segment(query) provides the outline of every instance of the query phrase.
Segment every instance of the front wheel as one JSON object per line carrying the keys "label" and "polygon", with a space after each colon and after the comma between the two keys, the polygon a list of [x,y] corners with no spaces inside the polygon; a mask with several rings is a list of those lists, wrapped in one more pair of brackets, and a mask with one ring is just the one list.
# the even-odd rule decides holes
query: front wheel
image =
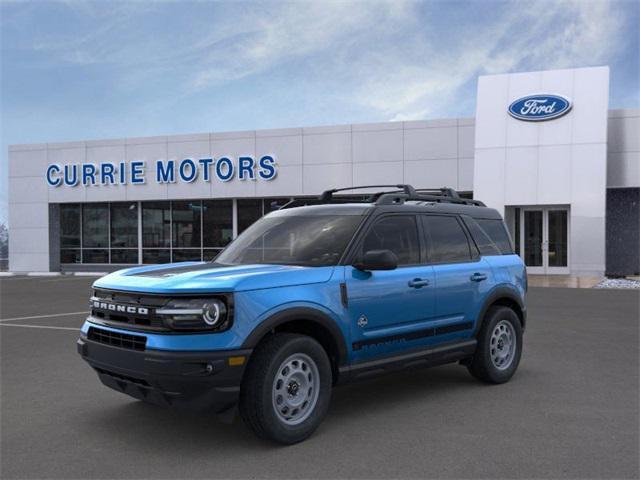
{"label": "front wheel", "polygon": [[485,382],[497,384],[507,382],[514,374],[519,364],[522,351],[522,327],[518,316],[512,309],[503,306],[491,307],[487,313],[477,338],[478,343],[476,352],[468,366],[469,372],[476,378]]}
{"label": "front wheel", "polygon": [[322,421],[328,409],[331,394],[332,374],[330,362],[324,348],[311,337],[289,333],[279,333],[268,338],[258,345],[252,356],[242,384],[240,399],[240,414],[247,426],[261,437],[285,444],[292,444],[302,441],[312,434]]}

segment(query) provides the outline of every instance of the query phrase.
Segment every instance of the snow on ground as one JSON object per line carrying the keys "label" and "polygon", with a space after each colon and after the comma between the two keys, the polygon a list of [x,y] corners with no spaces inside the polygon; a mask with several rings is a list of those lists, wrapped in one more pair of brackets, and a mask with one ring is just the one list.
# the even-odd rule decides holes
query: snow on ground
{"label": "snow on ground", "polygon": [[601,289],[640,289],[640,280],[624,279],[604,279],[592,288]]}

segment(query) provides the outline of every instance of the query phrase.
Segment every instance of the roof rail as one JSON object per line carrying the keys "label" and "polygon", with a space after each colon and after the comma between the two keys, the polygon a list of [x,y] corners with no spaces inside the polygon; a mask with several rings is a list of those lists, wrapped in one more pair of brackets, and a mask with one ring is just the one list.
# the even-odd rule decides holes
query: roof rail
{"label": "roof rail", "polygon": [[423,194],[419,192],[425,192],[425,194],[432,194],[441,195],[454,198],[462,198],[457,191],[452,188],[448,187],[443,187],[439,189],[416,189],[417,194]]}
{"label": "roof rail", "polygon": [[[319,200],[324,203],[330,203],[333,199],[333,194],[339,192],[345,191],[362,189],[383,188],[394,188],[398,189],[404,193],[408,195],[415,195],[416,193],[415,189],[411,185],[401,184],[394,184],[392,185],[369,185],[349,187],[327,190],[320,195]],[[388,192],[378,192],[371,196],[377,199],[376,195],[380,195]]]}
{"label": "roof rail", "polygon": [[414,189],[415,195],[411,195],[401,191],[389,192],[381,192],[375,195],[373,200],[376,204],[381,205],[400,204],[409,201],[448,203],[476,206],[486,206],[483,202],[477,200],[462,198],[457,191],[449,187],[443,187],[439,189]]}
{"label": "roof rail", "polygon": [[429,203],[450,203],[463,205],[478,206],[482,207],[486,206],[484,203],[478,200],[468,199],[460,197],[454,197],[446,195],[430,194],[419,194],[415,196],[409,196],[402,193],[388,193],[380,196],[375,203],[378,205],[385,205],[402,204],[408,201],[413,201]]}

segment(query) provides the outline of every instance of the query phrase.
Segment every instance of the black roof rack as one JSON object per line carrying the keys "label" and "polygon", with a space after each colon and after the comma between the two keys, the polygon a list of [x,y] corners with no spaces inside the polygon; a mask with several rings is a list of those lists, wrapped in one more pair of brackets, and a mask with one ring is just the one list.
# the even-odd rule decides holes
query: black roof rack
{"label": "black roof rack", "polygon": [[476,200],[462,198],[457,191],[449,187],[443,187],[439,189],[417,189],[410,185],[406,184],[399,184],[397,185],[375,185],[336,189],[326,191],[320,196],[320,200],[324,203],[331,203],[332,196],[334,192],[356,189],[367,189],[385,187],[397,187],[396,191],[382,191],[372,194],[367,201],[373,203],[380,205],[399,204],[409,201],[449,203],[477,206],[486,206],[483,202]]}
{"label": "black roof rack", "polygon": [[[343,203],[373,203],[377,205],[385,205],[402,204],[408,201],[412,201],[434,203],[451,203],[465,205],[485,207],[484,203],[480,201],[461,197],[457,191],[449,187],[445,187],[438,189],[416,189],[412,186],[407,184],[395,184],[391,185],[367,185],[327,190],[322,193],[318,198],[318,203],[322,204]],[[377,188],[393,188],[396,190],[391,190],[379,191],[371,194],[366,198],[354,198],[354,196],[343,196],[335,197],[334,193],[356,190],[366,189],[370,190]],[[294,199],[281,207],[281,209],[291,208],[305,202],[304,199]]]}
{"label": "black roof rack", "polygon": [[[399,184],[392,185],[370,185],[349,187],[327,190],[320,195],[319,200],[323,203],[331,203],[333,199],[333,194],[338,192],[362,189],[385,188],[395,188],[407,195],[411,196],[416,194],[415,189],[411,185]],[[370,202],[373,201],[373,197],[378,198],[377,196],[388,192],[381,191],[383,192],[378,192],[372,195]]]}

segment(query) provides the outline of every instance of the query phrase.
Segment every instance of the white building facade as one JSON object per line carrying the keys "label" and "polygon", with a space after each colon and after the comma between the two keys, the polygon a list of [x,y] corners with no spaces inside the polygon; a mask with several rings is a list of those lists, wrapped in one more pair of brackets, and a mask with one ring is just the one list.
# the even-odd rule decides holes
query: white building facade
{"label": "white building facade", "polygon": [[479,77],[476,118],[467,118],[198,134],[10,146],[9,151],[9,183],[10,271],[38,271],[111,270],[132,264],[211,259],[232,239],[259,217],[292,198],[306,198],[310,202],[325,189],[360,185],[409,183],[418,188],[451,187],[504,213],[517,251],[525,260],[531,273],[590,275],[630,275],[639,273],[638,236],[640,177],[640,110],[609,110],[609,68],[587,68]]}

